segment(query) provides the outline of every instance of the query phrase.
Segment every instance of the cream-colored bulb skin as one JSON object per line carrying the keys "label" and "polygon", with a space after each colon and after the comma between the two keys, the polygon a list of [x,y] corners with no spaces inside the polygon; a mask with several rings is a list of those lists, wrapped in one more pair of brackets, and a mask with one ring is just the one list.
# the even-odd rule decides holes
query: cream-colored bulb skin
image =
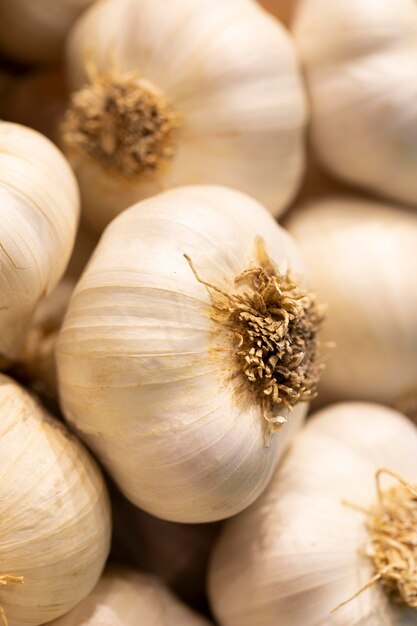
{"label": "cream-colored bulb skin", "polygon": [[11,0],[0,0],[0,49],[13,59],[26,63],[47,63],[58,60],[62,51],[67,33],[79,14],[91,4],[94,0]]}
{"label": "cream-colored bulb skin", "polygon": [[312,143],[321,160],[334,173],[341,178],[402,202],[415,204],[417,200],[417,180],[415,174],[417,163],[417,110],[415,106],[417,94],[417,3],[413,0],[315,0],[300,0],[293,25],[295,40],[305,70],[311,105]]}
{"label": "cream-colored bulb skin", "polygon": [[[364,403],[343,403],[329,407],[313,417],[295,440],[288,455],[265,492],[251,508],[227,523],[213,554],[209,579],[211,603],[221,626],[351,626],[410,626],[416,623],[415,610],[405,611],[392,603],[379,583],[362,592],[359,596],[333,612],[338,605],[351,597],[375,575],[373,562],[365,553],[370,544],[366,511],[378,502],[375,475],[380,468],[388,468],[415,485],[417,481],[417,428],[406,418],[397,412],[379,405]],[[382,485],[386,487],[397,484],[392,478],[384,477]]]}
{"label": "cream-colored bulb skin", "polygon": [[322,395],[334,400],[360,399],[400,405],[408,398],[417,397],[417,286],[414,269],[417,265],[417,215],[400,207],[382,204],[362,199],[334,197],[306,205],[292,215],[286,225],[303,253],[308,268],[312,286],[328,307],[326,324],[323,329],[323,339],[333,341],[336,346],[328,352],[326,367],[320,385]]}
{"label": "cream-colored bulb skin", "polygon": [[0,361],[12,361],[18,357],[32,314],[38,302],[52,291],[65,271],[74,243],[79,214],[79,198],[76,180],[65,158],[51,142],[37,132],[16,124],[0,122]]}
{"label": "cream-colored bulb skin", "polygon": [[[10,626],[38,626],[58,617],[69,611],[89,593],[99,578],[109,551],[110,541],[110,511],[105,484],[97,467],[84,448],[66,429],[62,424],[52,418],[20,387],[8,377],[0,375],[0,517],[1,521],[0,544],[0,606]],[[22,577],[21,584],[7,577]]]}
{"label": "cream-colored bulb skin", "polygon": [[73,91],[86,87],[95,74],[105,74],[113,67],[113,76],[137,70],[138,85],[151,86],[152,91],[162,95],[176,115],[178,124],[168,148],[170,155],[164,162],[151,153],[143,171],[131,176],[125,166],[133,158],[138,163],[146,151],[151,133],[147,132],[145,139],[139,134],[136,149],[132,148],[128,156],[121,154],[120,146],[126,138],[115,136],[115,128],[132,127],[132,121],[109,122],[107,112],[103,116],[102,136],[97,137],[97,118],[89,121],[90,99],[85,105],[84,123],[74,129],[75,144],[85,132],[82,149],[68,150],[80,184],[85,219],[95,231],[101,231],[110,220],[133,203],[169,188],[190,184],[221,184],[239,189],[258,199],[275,215],[281,214],[296,194],[303,173],[306,114],[305,95],[294,46],[284,27],[253,0],[198,0],[172,0],[168,13],[163,3],[152,0],[107,0],[95,4],[78,20],[69,37],[67,53],[68,74]]}
{"label": "cream-colored bulb skin", "polygon": [[[66,417],[98,455],[127,497],[138,506],[157,516],[174,521],[193,522],[212,521],[230,516],[249,505],[267,485],[277,461],[303,418],[306,408],[305,403],[297,404],[289,419],[266,446],[268,425],[258,400],[253,399],[245,376],[235,360],[238,338],[227,326],[213,319],[212,291],[199,281],[184,255],[188,256],[201,279],[230,292],[241,291],[234,281],[240,272],[257,264],[257,240],[262,237],[267,252],[282,273],[290,268],[303,284],[302,262],[293,241],[264,208],[244,194],[224,187],[196,186],[171,190],[133,206],[113,221],[102,237],[73,295],[57,344],[57,360],[60,397]],[[288,412],[283,409],[277,413],[286,416]]]}
{"label": "cream-colored bulb skin", "polygon": [[209,622],[184,605],[157,579],[130,569],[109,569],[104,574],[95,588],[86,599],[67,615],[51,623],[50,626],[192,626],[210,626]]}

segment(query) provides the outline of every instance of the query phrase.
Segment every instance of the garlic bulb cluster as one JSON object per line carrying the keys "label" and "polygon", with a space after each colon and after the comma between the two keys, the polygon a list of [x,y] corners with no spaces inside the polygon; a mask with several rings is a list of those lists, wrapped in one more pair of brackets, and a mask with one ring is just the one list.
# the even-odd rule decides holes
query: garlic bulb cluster
{"label": "garlic bulb cluster", "polygon": [[320,297],[328,306],[327,322],[323,334],[324,338],[335,342],[335,347],[328,354],[328,358],[320,389],[329,399],[363,399],[395,404],[411,394],[417,395],[417,317],[417,286],[412,269],[417,267],[417,214],[401,208],[353,198],[329,198],[306,206],[293,213],[286,226],[300,247],[308,267],[312,285],[317,290]]}
{"label": "garlic bulb cluster", "polygon": [[417,200],[417,180],[415,174],[417,166],[417,110],[415,106],[417,95],[417,3],[413,0],[300,0],[293,32],[305,68],[312,109],[311,119],[313,144],[320,158],[330,170],[342,178],[404,202],[416,204]]}
{"label": "garlic bulb cluster", "polygon": [[50,62],[58,59],[61,53],[66,35],[71,26],[80,13],[94,1],[91,0],[0,0],[0,49],[13,59],[27,63],[41,63]]}
{"label": "garlic bulb cluster", "polygon": [[195,626],[210,626],[208,621],[195,613],[177,600],[157,579],[141,574],[129,569],[110,569],[105,573],[89,596],[72,611],[63,617],[51,623],[50,626]]}
{"label": "garlic bulb cluster", "polygon": [[18,357],[30,319],[38,302],[56,286],[64,271],[72,250],[78,221],[79,203],[76,181],[67,162],[55,146],[35,131],[15,124],[0,121],[0,361],[13,361]]}
{"label": "garlic bulb cluster", "polygon": [[64,414],[99,457],[126,496],[138,506],[159,517],[174,521],[201,522],[225,518],[248,506],[267,485],[277,461],[302,420],[306,408],[305,401],[313,397],[321,369],[317,334],[323,313],[310,294],[303,290],[304,276],[299,254],[290,237],[257,202],[237,191],[217,186],[197,186],[174,189],[135,205],[117,217],[106,230],[74,292],[57,344],[58,383]]}
{"label": "garlic bulb cluster", "polygon": [[228,523],[215,549],[210,571],[210,592],[212,604],[222,626],[351,626],[411,626],[416,624],[416,611],[405,606],[417,607],[417,582],[415,533],[417,518],[417,428],[398,412],[377,405],[362,403],[345,403],[329,407],[312,418],[296,440],[283,464],[276,473],[267,490],[252,507]]}
{"label": "garlic bulb cluster", "polygon": [[97,582],[109,551],[110,533],[110,511],[104,482],[97,467],[84,449],[59,422],[52,419],[27,393],[8,377],[0,375],[0,515],[1,523],[0,546],[0,624],[7,619],[9,626],[37,626],[56,618],[70,610],[88,594]]}
{"label": "garlic bulb cluster", "polygon": [[63,139],[80,183],[84,216],[93,230],[100,231],[118,213],[135,202],[172,187],[203,183],[228,185],[248,193],[260,201],[275,215],[281,214],[296,193],[304,166],[304,130],[306,119],[305,97],[293,44],[283,27],[253,0],[172,0],[168,13],[165,3],[153,0],[105,0],[93,5],[79,20],[70,34],[67,57],[71,88],[75,91],[63,125]]}

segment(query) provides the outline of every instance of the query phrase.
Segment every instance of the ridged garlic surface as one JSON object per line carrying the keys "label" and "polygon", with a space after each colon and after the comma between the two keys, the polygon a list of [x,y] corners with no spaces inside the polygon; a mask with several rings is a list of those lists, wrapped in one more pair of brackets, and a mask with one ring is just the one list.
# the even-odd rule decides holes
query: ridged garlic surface
{"label": "ridged garlic surface", "polygon": [[326,325],[323,330],[323,339],[332,341],[336,344],[328,353],[326,366],[319,389],[330,399],[360,399],[400,405],[407,398],[417,397],[417,284],[415,278],[417,263],[417,215],[400,207],[382,204],[358,198],[335,198],[310,203],[292,214],[286,225],[302,252],[308,268],[312,286],[328,306]]}
{"label": "ridged garlic surface", "polygon": [[9,626],[37,626],[56,618],[70,610],[90,592],[99,578],[109,551],[110,539],[110,511],[106,489],[99,470],[82,445],[57,421],[52,418],[20,387],[8,377],[0,374],[0,517],[1,521],[0,544],[0,624],[7,618]]}
{"label": "ridged garlic surface", "polygon": [[305,96],[293,43],[282,25],[252,0],[171,0],[169,12],[163,2],[152,0],[106,0],[93,5],[81,18],[70,33],[67,57],[70,86],[75,92],[63,126],[63,138],[80,184],[84,215],[93,230],[99,231],[123,209],[140,200],[172,187],[189,184],[223,184],[242,190],[259,200],[275,215],[282,213],[296,193],[304,168],[304,130],[306,119]]}
{"label": "ridged garlic surface", "polygon": [[72,611],[63,617],[51,623],[50,626],[211,626],[208,621],[194,612],[175,598],[167,588],[155,578],[145,575],[129,569],[110,569],[104,574],[95,588],[86,599],[82,602]]}
{"label": "ridged garlic surface", "polygon": [[415,106],[417,95],[417,3],[412,0],[300,0],[293,29],[296,42],[306,74],[311,104],[312,139],[314,147],[323,163],[333,172],[342,178],[403,202],[415,204],[417,200],[417,180],[415,174],[417,163],[417,110]]}
{"label": "ridged garlic surface", "polygon": [[0,361],[12,361],[18,357],[32,314],[38,302],[52,291],[64,272],[72,250],[79,216],[79,201],[77,185],[70,167],[58,149],[48,140],[37,132],[16,124],[0,122]]}
{"label": "ridged garlic surface", "polygon": [[[379,405],[363,403],[344,403],[326,408],[311,419],[296,439],[265,493],[246,511],[227,523],[213,554],[209,579],[211,603],[221,626],[411,626],[417,623],[416,609],[407,609],[391,601],[381,581],[376,581],[353,598],[375,575],[376,569],[371,555],[376,551],[368,514],[375,506],[384,510],[384,498],[401,485],[396,477],[381,474],[382,500],[377,494],[376,471],[387,468],[415,487],[417,483],[417,428],[406,418],[397,412]],[[403,545],[395,540],[395,527],[391,526],[394,536],[388,537],[392,518],[385,516],[384,521],[389,547],[384,554],[401,565],[392,573],[401,580],[407,573],[404,559],[415,549],[415,525],[409,528],[409,543],[402,554]],[[410,578],[416,584],[415,562],[411,559]],[[414,490],[410,504],[415,519],[417,508]],[[384,531],[380,530],[380,541],[385,540]]]}
{"label": "ridged garlic surface", "polygon": [[[129,500],[156,516],[174,521],[191,522],[212,521],[230,516],[249,505],[267,485],[277,461],[303,418],[306,400],[312,396],[320,369],[317,356],[317,332],[321,317],[309,296],[290,289],[288,267],[296,282],[305,283],[300,256],[290,237],[257,202],[237,191],[217,186],[199,186],[174,189],[137,204],[116,218],[105,231],[73,295],[56,347],[61,403],[66,417],[98,455]],[[250,308],[245,305],[245,292],[253,300]],[[296,404],[287,424],[288,405]],[[260,335],[271,342],[269,350]],[[265,278],[269,287],[261,286]]]}
{"label": "ridged garlic surface", "polygon": [[47,63],[58,59],[62,51],[67,33],[79,14],[91,4],[94,0],[0,0],[0,49],[13,59],[26,63]]}

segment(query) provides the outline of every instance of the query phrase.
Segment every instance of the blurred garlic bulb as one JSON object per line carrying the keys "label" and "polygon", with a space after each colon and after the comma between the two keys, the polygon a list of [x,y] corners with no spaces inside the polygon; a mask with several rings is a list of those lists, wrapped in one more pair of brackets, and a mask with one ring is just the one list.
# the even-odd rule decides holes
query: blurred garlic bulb
{"label": "blurred garlic bulb", "polygon": [[346,403],[328,407],[307,423],[265,492],[247,511],[227,523],[214,552],[210,574],[210,594],[213,608],[222,626],[394,626],[411,626],[417,624],[417,581],[415,532],[417,519],[417,429],[409,420],[395,411],[373,404]]}
{"label": "blurred garlic bulb", "polygon": [[35,131],[15,124],[0,122],[0,347],[0,360],[13,361],[18,357],[30,319],[38,302],[52,291],[63,274],[72,250],[78,221],[79,207],[78,192],[75,179],[65,159],[53,144]]}
{"label": "blurred garlic bulb", "polygon": [[105,573],[89,596],[72,611],[63,617],[51,623],[50,626],[180,626],[209,626],[209,622],[189,609],[174,597],[157,579],[141,574],[129,569],[110,570]]}
{"label": "blurred garlic bulb", "polygon": [[414,270],[417,266],[417,216],[414,212],[365,200],[333,198],[310,204],[295,212],[287,222],[287,227],[300,247],[309,269],[312,285],[328,306],[328,320],[322,337],[335,341],[335,348],[329,352],[329,358],[319,389],[331,399],[364,399],[393,404],[412,391],[417,396],[417,286]]}
{"label": "blurred garlic bulb", "polygon": [[313,145],[326,167],[342,178],[398,200],[415,204],[417,200],[417,179],[415,175],[417,164],[417,109],[415,105],[417,97],[417,3],[413,0],[301,0],[295,17],[294,36],[305,68],[312,109],[311,121]]}
{"label": "blurred garlic bulb", "polygon": [[153,0],[103,0],[85,13],[71,32],[67,55],[70,84],[75,91],[63,125],[63,139],[79,180],[85,218],[95,231],[100,231],[118,213],[135,202],[172,187],[188,184],[209,183],[229,185],[251,194],[276,215],[282,213],[297,191],[304,166],[304,130],[306,119],[305,98],[293,44],[284,28],[252,0],[171,0],[169,12],[164,3]]}
{"label": "blurred garlic bulb", "polygon": [[[276,463],[303,418],[306,408],[303,402],[313,396],[321,367],[317,355],[317,332],[323,315],[311,296],[296,285],[304,282],[299,254],[290,237],[258,203],[242,193],[222,187],[199,186],[174,189],[133,206],[113,221],[102,237],[74,293],[56,346],[60,395],[65,415],[99,456],[125,495],[136,505],[157,516],[174,521],[191,522],[211,521],[232,515],[250,504],[266,486]],[[291,407],[295,409],[286,425]]]}
{"label": "blurred garlic bulb", "polygon": [[109,551],[110,535],[110,512],[104,482],[95,464],[84,449],[61,424],[53,419],[20,387],[8,377],[0,375],[0,513],[1,525],[0,548],[0,624],[7,618],[9,626],[37,626],[60,616],[71,609],[87,595],[97,582]]}
{"label": "blurred garlic bulb", "polygon": [[66,34],[77,17],[94,0],[0,0],[0,49],[13,59],[26,63],[44,63],[53,61],[58,59],[62,51]]}

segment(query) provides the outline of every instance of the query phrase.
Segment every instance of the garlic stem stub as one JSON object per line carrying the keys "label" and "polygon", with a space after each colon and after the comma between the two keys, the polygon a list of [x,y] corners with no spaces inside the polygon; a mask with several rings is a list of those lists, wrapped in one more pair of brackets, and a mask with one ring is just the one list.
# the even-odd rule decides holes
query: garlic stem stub
{"label": "garlic stem stub", "polygon": [[121,211],[136,202],[170,188],[190,184],[223,184],[247,192],[260,201],[275,215],[281,214],[297,193],[304,167],[304,136],[306,121],[306,102],[294,46],[284,27],[253,0],[199,0],[172,0],[168,14],[163,3],[152,0],[104,0],[85,12],[71,31],[67,48],[67,70],[73,95],[62,126],[62,139],[80,184],[84,219],[92,231],[99,232]]}
{"label": "garlic stem stub", "polygon": [[285,225],[301,249],[309,270],[312,285],[320,297],[328,306],[327,321],[323,331],[323,340],[333,340],[336,346],[329,352],[325,371],[320,384],[321,397],[334,400],[355,399],[376,401],[404,408],[415,405],[417,397],[417,285],[413,271],[417,264],[417,214],[411,210],[354,197],[333,197],[310,203],[294,212]]}
{"label": "garlic stem stub", "polygon": [[101,575],[110,548],[110,510],[105,484],[97,467],[84,448],[66,429],[63,425],[48,415],[34,399],[10,378],[0,374],[0,511],[1,525],[0,548],[0,623],[10,626],[37,626],[56,618],[69,611],[89,593]]}
{"label": "garlic stem stub", "polygon": [[157,516],[174,521],[201,522],[225,518],[248,506],[267,485],[277,461],[306,413],[306,402],[312,398],[322,366],[317,335],[324,313],[306,288],[301,258],[290,237],[257,202],[237,191],[213,185],[177,188],[135,205],[113,221],[104,234],[73,295],[57,344],[58,381],[62,407],[68,420],[95,451],[126,496],[135,504]]}
{"label": "garlic stem stub", "polygon": [[19,356],[31,318],[36,306],[58,283],[66,268],[74,243],[79,214],[79,196],[75,178],[66,160],[51,142],[35,131],[12,123],[0,122],[0,360],[4,363],[15,361]]}
{"label": "garlic stem stub", "polygon": [[416,545],[415,538],[417,514],[417,430],[415,425],[401,414],[380,405],[364,403],[341,403],[322,410],[311,419],[297,437],[283,463],[277,470],[267,490],[249,509],[227,523],[215,548],[210,568],[209,585],[212,606],[221,626],[295,626],[299,624],[306,626],[410,626],[416,623],[417,591]]}

